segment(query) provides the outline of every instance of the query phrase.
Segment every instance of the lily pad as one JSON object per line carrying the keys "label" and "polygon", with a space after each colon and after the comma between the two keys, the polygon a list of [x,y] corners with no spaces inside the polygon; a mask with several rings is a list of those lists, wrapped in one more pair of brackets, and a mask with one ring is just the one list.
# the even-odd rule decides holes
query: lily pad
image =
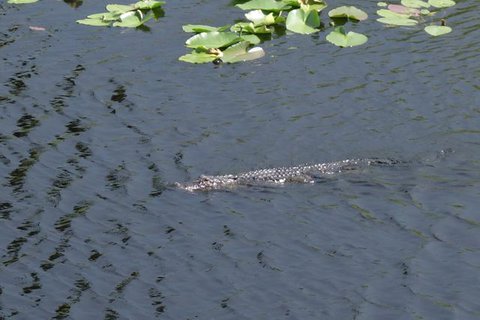
{"label": "lily pad", "polygon": [[297,4],[296,6],[294,5],[291,6],[296,7],[300,7],[297,5],[301,2],[305,5],[307,5],[309,9],[320,11],[327,7],[327,4],[322,0],[296,0]]}
{"label": "lily pad", "polygon": [[254,10],[245,14],[245,17],[252,22],[255,26],[264,25],[271,25],[275,23],[275,17],[272,12],[267,15],[265,15],[262,10]]}
{"label": "lily pad", "polygon": [[92,19],[89,18],[85,19],[81,19],[76,21],[77,23],[85,25],[94,26],[110,26],[111,24],[111,22],[102,20],[103,19]]}
{"label": "lily pad", "polygon": [[165,2],[163,1],[147,0],[143,0],[136,3],[134,4],[135,8],[145,10],[150,10],[161,7],[161,6],[165,4]]}
{"label": "lily pad", "polygon": [[240,22],[238,23],[237,23],[231,27],[231,31],[239,33],[243,36],[243,33],[254,34],[271,34],[272,30],[266,26],[265,25],[255,26],[254,23],[250,22]]}
{"label": "lily pad", "polygon": [[427,2],[419,0],[401,0],[401,4],[404,6],[411,8],[429,8],[430,6],[431,5]]}
{"label": "lily pad", "polygon": [[34,3],[38,1],[39,0],[8,0],[8,3],[13,4],[25,4]]}
{"label": "lily pad", "polygon": [[185,32],[194,33],[210,32],[217,31],[221,32],[222,31],[228,30],[231,26],[213,27],[205,25],[197,25],[190,24],[182,26],[182,28]]}
{"label": "lily pad", "polygon": [[327,35],[326,40],[335,45],[341,47],[350,47],[362,45],[368,41],[368,37],[362,34],[349,31],[351,32],[346,33],[344,27],[337,27]]}
{"label": "lily pad", "polygon": [[266,54],[263,49],[259,47],[256,47],[249,49],[250,44],[247,40],[242,42],[238,43],[227,48],[223,53],[222,61],[228,63],[232,63],[246,61],[254,60],[262,57]]}
{"label": "lily pad", "polygon": [[440,26],[432,25],[430,26],[426,26],[424,29],[427,33],[433,36],[438,36],[446,34],[451,32],[452,30],[453,29],[447,26]]}
{"label": "lily pad", "polygon": [[92,26],[104,26],[127,27],[134,28],[142,26],[146,22],[153,18],[157,19],[162,16],[163,11],[160,6],[164,4],[164,1],[148,0],[144,0],[130,5],[112,4],[106,5],[107,12],[88,15],[86,19],[77,20],[77,23]]}
{"label": "lily pad", "polygon": [[218,58],[216,54],[211,54],[207,52],[203,51],[193,51],[192,53],[181,56],[179,59],[181,61],[198,64],[203,63],[208,63],[213,61]]}
{"label": "lily pad", "polygon": [[301,8],[290,11],[287,17],[286,24],[287,29],[293,32],[304,34],[310,34],[319,31],[318,27],[320,26],[320,20],[319,16],[318,11],[311,9],[306,9]]}
{"label": "lily pad", "polygon": [[329,11],[328,15],[332,18],[346,18],[355,20],[360,21],[366,20],[368,17],[367,13],[353,6],[343,6],[336,8]]}
{"label": "lily pad", "polygon": [[383,17],[376,20],[380,22],[389,25],[404,26],[411,26],[415,25],[419,22],[418,21],[411,19],[409,19],[410,15],[408,14],[402,14],[394,12],[390,10],[383,9],[377,10],[377,14],[378,14]]}
{"label": "lily pad", "polygon": [[108,4],[106,7],[107,11],[111,12],[115,12],[124,13],[130,11],[135,10],[135,6],[133,5],[128,5],[112,4]]}
{"label": "lily pad", "polygon": [[237,4],[236,6],[243,10],[260,10],[271,11],[276,12],[289,9],[292,7],[284,2],[272,0],[252,0],[241,4]]}
{"label": "lily pad", "polygon": [[419,16],[420,14],[420,10],[413,8],[407,7],[403,5],[397,5],[391,4],[389,5],[388,6],[388,10],[399,14],[403,14],[411,16]]}
{"label": "lily pad", "polygon": [[415,20],[406,18],[390,17],[386,18],[385,17],[377,19],[377,21],[388,25],[403,26],[413,26],[419,23]]}
{"label": "lily pad", "polygon": [[391,10],[387,9],[379,9],[378,11],[377,9],[377,14],[385,18],[391,18],[408,19],[410,16],[410,14],[406,14],[395,12]]}
{"label": "lily pad", "polygon": [[120,16],[120,21],[117,21],[113,23],[114,28],[115,27],[126,27],[135,28],[141,25],[152,18],[153,18],[153,14],[148,14],[144,16],[141,13],[141,11],[128,11]]}
{"label": "lily pad", "polygon": [[214,31],[212,32],[203,32],[196,35],[190,38],[186,42],[186,46],[192,48],[221,48],[226,47],[242,40],[238,35],[232,32],[222,32]]}
{"label": "lily pad", "polygon": [[456,4],[454,1],[450,0],[428,0],[428,3],[432,6],[438,8],[445,8],[453,6]]}
{"label": "lily pad", "polygon": [[259,44],[261,41],[261,39],[257,36],[254,34],[242,34],[241,38],[246,41],[254,45]]}
{"label": "lily pad", "polygon": [[377,6],[382,7],[386,7],[389,5],[385,2],[379,2],[378,1]]}

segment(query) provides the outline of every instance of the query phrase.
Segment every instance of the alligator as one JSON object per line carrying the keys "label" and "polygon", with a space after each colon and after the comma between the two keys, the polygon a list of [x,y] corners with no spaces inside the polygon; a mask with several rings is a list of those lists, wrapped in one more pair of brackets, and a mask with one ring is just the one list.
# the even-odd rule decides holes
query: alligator
{"label": "alligator", "polygon": [[400,164],[405,164],[405,162],[400,160],[371,158],[365,159],[349,159],[340,161],[314,164],[310,164],[288,167],[282,167],[256,170],[236,174],[216,175],[212,176],[202,175],[192,182],[182,183],[175,183],[175,186],[180,189],[192,192],[197,191],[227,190],[237,186],[251,186],[256,185],[261,186],[278,185],[282,185],[286,183],[314,183],[324,177],[330,175],[347,171],[358,170],[370,166],[392,166]]}

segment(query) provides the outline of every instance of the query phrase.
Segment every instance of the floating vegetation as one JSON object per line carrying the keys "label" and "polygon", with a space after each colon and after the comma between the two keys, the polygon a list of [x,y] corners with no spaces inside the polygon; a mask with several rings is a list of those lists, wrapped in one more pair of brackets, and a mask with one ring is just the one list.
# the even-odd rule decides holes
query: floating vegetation
{"label": "floating vegetation", "polygon": [[11,4],[25,4],[34,3],[38,1],[39,0],[8,0],[7,2]]}
{"label": "floating vegetation", "polygon": [[[191,63],[204,63],[213,62],[217,64],[224,62],[232,63],[257,59],[265,55],[264,49],[255,46],[265,40],[271,39],[275,32],[286,29],[291,32],[301,34],[309,34],[320,32],[324,26],[321,21],[320,15],[322,10],[328,5],[322,0],[251,0],[235,6],[241,9],[248,11],[245,15],[246,21],[241,21],[231,25],[216,27],[206,25],[188,24],[183,26],[184,32],[197,33],[186,41],[185,46],[193,49],[191,53],[181,56],[178,60]],[[352,32],[345,33],[344,27],[331,32],[327,37],[327,41],[340,47],[350,47],[362,44],[368,40],[367,36]],[[352,6],[343,6],[329,11],[330,19],[337,21],[342,20],[340,24],[342,25],[349,21],[357,22],[365,20],[369,17],[364,11]]]}
{"label": "floating vegetation", "polygon": [[[381,9],[377,10],[377,14],[381,17],[376,20],[378,21],[391,26],[416,26],[420,22],[424,22],[426,16],[432,16],[437,12],[434,10],[450,7],[456,4],[453,0],[428,0],[428,2],[420,0],[401,0],[401,4],[390,4],[383,2],[378,2],[377,5],[381,7],[385,7],[388,9]],[[433,36],[440,36],[449,33],[453,30],[445,24],[445,20],[441,19],[441,25],[431,25],[424,28],[425,32]]]}
{"label": "floating vegetation", "polygon": [[[354,24],[368,19],[368,14],[355,6],[341,6],[328,11],[328,17],[332,20],[327,24],[322,22],[321,13],[328,6],[324,0],[234,0],[235,6],[246,11],[245,20],[229,25],[217,27],[199,24],[187,24],[183,26],[183,31],[195,34],[185,41],[186,48],[192,48],[191,52],[180,57],[180,61],[198,64],[211,62],[215,64],[226,63],[233,63],[258,59],[265,55],[264,50],[257,45],[277,35],[284,34],[285,30],[295,33],[308,35],[319,32],[330,26],[334,28],[326,37],[326,41],[342,48],[362,45],[368,41],[368,36],[351,31],[346,31],[345,25],[350,22]],[[117,4],[108,4],[106,8],[107,12],[93,14],[76,22],[80,24],[92,26],[106,26],[136,28],[148,28],[143,24],[152,19],[157,19],[164,15],[163,9],[164,1],[148,0],[142,0],[129,5]],[[400,4],[390,4],[386,2],[378,2],[377,6],[382,7],[376,12],[380,17],[376,20],[389,26],[395,26],[414,27],[420,24],[425,24],[426,17],[434,16],[437,11],[455,5],[455,0],[400,0]],[[441,19],[441,25],[430,22],[430,25],[424,27],[425,32],[433,36],[439,36],[449,33],[453,30],[445,25],[445,21]],[[39,0],[8,0],[8,3],[20,4],[37,2]],[[83,0],[64,0],[64,2],[81,4]]]}
{"label": "floating vegetation", "polygon": [[136,28],[141,26],[151,19],[157,19],[163,15],[162,5],[166,2],[151,0],[142,0],[130,5],[110,4],[106,6],[107,12],[89,15],[86,19],[77,20],[77,23],[92,26],[106,26],[121,27]]}
{"label": "floating vegetation", "polygon": [[440,26],[434,25],[429,25],[431,26],[426,26],[424,29],[427,33],[433,36],[438,36],[446,34],[451,32],[452,30],[450,27],[441,25]]}
{"label": "floating vegetation", "polygon": [[343,26],[339,26],[341,27],[336,27],[333,31],[328,34],[326,38],[329,42],[337,46],[342,47],[349,47],[358,46],[364,44],[368,39],[364,34],[356,33],[351,31],[346,33]]}
{"label": "floating vegetation", "polygon": [[330,18],[345,18],[353,20],[362,21],[367,19],[368,17],[367,13],[355,7],[351,6],[344,6],[331,10],[330,10],[328,14]]}

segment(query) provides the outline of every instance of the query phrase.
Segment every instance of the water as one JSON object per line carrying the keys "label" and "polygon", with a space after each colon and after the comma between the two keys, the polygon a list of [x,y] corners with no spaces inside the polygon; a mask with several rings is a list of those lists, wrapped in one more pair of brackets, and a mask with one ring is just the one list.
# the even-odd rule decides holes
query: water
{"label": "water", "polygon": [[[224,25],[243,14],[226,1],[170,1],[165,7],[166,16],[151,26],[151,32],[85,27],[72,22],[94,12],[103,12],[105,3],[86,3],[75,9],[62,2],[44,1],[19,7],[0,4],[0,254],[0,319],[480,319],[480,218],[478,212],[480,189],[480,86],[478,2],[462,1],[440,14],[454,30],[450,35],[432,39],[419,29],[386,28],[375,22],[375,1],[363,4],[371,19],[354,27],[369,36],[369,43],[359,48],[339,49],[325,43],[325,32],[314,36],[286,35],[263,44],[267,57],[250,63],[219,66],[178,63],[177,58],[188,50],[182,45],[188,36],[180,28],[185,23]],[[276,188],[240,188],[233,191],[191,194],[165,187],[170,182],[191,180],[202,174],[226,174],[261,168],[364,157],[385,157],[413,161],[411,166],[373,168],[331,177],[315,185],[288,185]],[[445,157],[437,157],[440,150],[454,150]],[[46,27],[46,32],[29,30],[29,26]]]}

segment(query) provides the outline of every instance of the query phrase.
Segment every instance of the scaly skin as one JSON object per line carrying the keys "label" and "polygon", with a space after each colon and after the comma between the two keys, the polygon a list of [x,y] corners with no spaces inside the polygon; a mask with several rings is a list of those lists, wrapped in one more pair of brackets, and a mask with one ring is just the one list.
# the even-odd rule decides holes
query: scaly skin
{"label": "scaly skin", "polygon": [[203,175],[192,182],[186,183],[176,183],[175,186],[180,189],[192,192],[197,191],[205,191],[223,189],[230,189],[236,186],[247,185],[281,185],[287,183],[314,183],[316,178],[346,171],[357,170],[369,166],[390,166],[402,163],[401,161],[386,159],[378,159],[373,158],[369,159],[351,159],[334,162],[295,166],[291,167],[283,167],[267,169],[263,169],[236,174],[232,174],[212,176]]}

